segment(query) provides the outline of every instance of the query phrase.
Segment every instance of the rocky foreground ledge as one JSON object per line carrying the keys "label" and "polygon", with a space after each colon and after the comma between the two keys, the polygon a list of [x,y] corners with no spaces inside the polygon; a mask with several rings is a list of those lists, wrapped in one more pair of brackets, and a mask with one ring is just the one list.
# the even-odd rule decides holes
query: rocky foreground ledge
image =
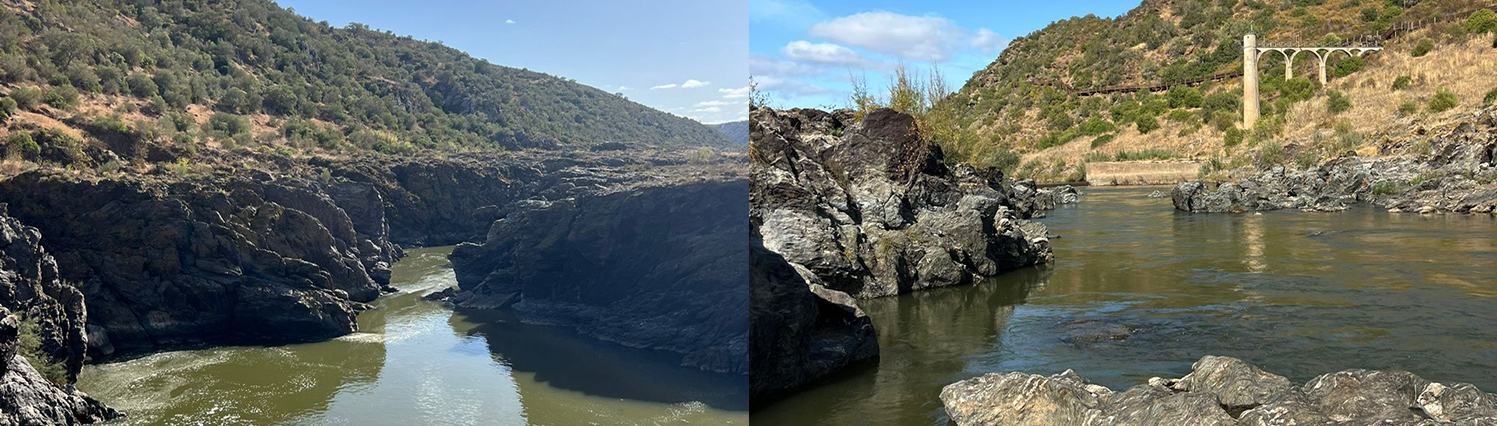
{"label": "rocky foreground ledge", "polygon": [[[1202,181],[1179,183],[1170,194],[1176,208],[1182,211],[1219,213],[1292,209],[1327,212],[1340,211],[1355,203],[1368,203],[1397,212],[1435,213],[1442,212],[1488,214],[1497,213],[1497,108],[1489,108],[1446,128],[1430,131],[1419,129],[1415,137],[1400,145],[1429,145],[1431,153],[1416,158],[1392,156],[1370,157],[1348,155],[1328,161],[1308,170],[1296,171],[1277,166],[1234,183],[1223,183],[1213,190]],[[1386,149],[1399,144],[1385,145]]]}
{"label": "rocky foreground ledge", "polygon": [[1151,378],[1148,382],[1119,393],[1091,383],[1069,370],[1049,377],[1015,372],[990,374],[945,386],[940,397],[949,416],[959,425],[1375,425],[1497,425],[1497,396],[1465,383],[1444,384],[1428,381],[1406,371],[1347,370],[1318,376],[1302,386],[1293,386],[1287,378],[1263,371],[1237,358],[1206,356],[1193,365],[1193,372],[1180,379]]}

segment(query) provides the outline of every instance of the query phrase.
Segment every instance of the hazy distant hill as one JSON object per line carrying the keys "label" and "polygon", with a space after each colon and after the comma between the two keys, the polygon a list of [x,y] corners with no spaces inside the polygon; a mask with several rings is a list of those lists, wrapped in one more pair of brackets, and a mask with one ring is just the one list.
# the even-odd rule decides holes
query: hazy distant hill
{"label": "hazy distant hill", "polygon": [[715,128],[728,137],[728,139],[739,145],[745,145],[749,144],[749,128],[747,120],[717,124]]}
{"label": "hazy distant hill", "polygon": [[[587,146],[610,141],[661,147],[726,146],[732,143],[710,127],[647,107],[562,77],[495,65],[442,45],[372,30],[358,23],[339,29],[301,17],[266,0],[211,1],[161,0],[48,1],[0,0],[0,95],[20,90],[22,99],[30,99],[33,86],[55,107],[32,106],[28,108],[62,120],[82,111],[84,121],[113,114],[135,138],[185,144],[224,139],[241,145],[284,138],[292,148],[408,152],[421,149],[478,150]],[[224,113],[200,133],[186,122],[203,122],[211,111]],[[175,123],[154,128],[147,123]]]}

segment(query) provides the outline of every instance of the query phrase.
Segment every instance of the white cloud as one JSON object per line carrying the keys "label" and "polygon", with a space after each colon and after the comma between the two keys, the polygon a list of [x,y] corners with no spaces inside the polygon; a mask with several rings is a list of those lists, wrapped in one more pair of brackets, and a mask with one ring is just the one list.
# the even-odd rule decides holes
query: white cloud
{"label": "white cloud", "polygon": [[516,23],[515,21],[511,19],[507,19],[504,24],[508,24],[512,25]]}
{"label": "white cloud", "polygon": [[860,67],[868,64],[868,60],[856,52],[843,46],[831,43],[813,43],[802,40],[797,40],[789,43],[782,48],[782,53],[794,60],[799,61],[827,65],[854,67]]}
{"label": "white cloud", "polygon": [[721,108],[714,106],[712,107],[708,107],[696,109],[692,110],[692,112],[721,112]]}
{"label": "white cloud", "polygon": [[943,62],[951,58],[952,51],[967,48],[989,49],[1002,46],[1001,38],[991,30],[983,29],[972,31],[958,25],[948,19],[935,16],[913,16],[883,11],[874,11],[855,14],[818,23],[811,27],[808,33],[812,36],[829,40],[879,53],[892,55],[910,60],[936,62]]}
{"label": "white cloud", "polygon": [[628,86],[626,86],[620,85],[617,90],[622,91],[627,91],[632,90],[635,88]]}
{"label": "white cloud", "polygon": [[972,47],[986,53],[991,54],[1003,49],[1007,45],[1008,41],[993,31],[986,28],[978,29],[970,43]]}
{"label": "white cloud", "polygon": [[671,84],[667,84],[655,86],[650,87],[650,90],[668,89],[672,89],[678,87],[678,85],[674,83],[669,83]]}
{"label": "white cloud", "polygon": [[783,60],[766,55],[751,53],[749,59],[749,75],[804,76],[819,75],[825,71],[821,68],[802,64],[792,61]]}
{"label": "white cloud", "polygon": [[795,80],[787,80],[772,76],[755,76],[758,85],[758,89],[762,91],[771,91],[787,93],[799,95],[812,95],[832,93],[835,91],[829,89],[809,84]]}
{"label": "white cloud", "polygon": [[685,83],[681,84],[680,88],[696,88],[709,86],[712,83],[692,79],[688,79]]}
{"label": "white cloud", "polygon": [[739,88],[721,88],[717,91],[722,94],[725,99],[746,99],[750,94],[751,88],[747,86]]}

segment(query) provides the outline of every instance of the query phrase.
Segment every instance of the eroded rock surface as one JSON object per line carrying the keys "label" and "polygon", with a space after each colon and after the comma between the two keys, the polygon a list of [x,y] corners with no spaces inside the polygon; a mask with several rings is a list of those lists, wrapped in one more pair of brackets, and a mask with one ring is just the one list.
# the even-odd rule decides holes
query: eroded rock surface
{"label": "eroded rock surface", "polygon": [[940,396],[948,414],[959,425],[1147,425],[1170,424],[1211,425],[1497,425],[1497,396],[1463,383],[1448,385],[1431,382],[1404,371],[1350,370],[1322,375],[1301,386],[1294,386],[1284,377],[1268,373],[1235,358],[1207,356],[1195,363],[1191,374],[1175,380],[1155,378],[1121,393],[1087,382],[1071,371],[1048,377],[1015,372],[990,374],[946,386]]}
{"label": "eroded rock surface", "polygon": [[1039,190],[1030,182],[1015,182],[996,170],[978,170],[967,164],[947,165],[939,147],[918,138],[912,116],[885,109],[872,112],[856,122],[849,111],[787,110],[757,108],[751,111],[752,203],[750,218],[754,234],[761,237],[765,247],[814,272],[828,287],[861,298],[886,296],[928,288],[966,284],[1007,271],[1053,260],[1045,225],[1026,220],[1059,204],[1076,201],[1074,189]]}
{"label": "eroded rock surface", "polygon": [[1443,212],[1497,214],[1497,107],[1478,112],[1468,120],[1449,128],[1423,133],[1406,143],[1431,146],[1431,153],[1416,158],[1343,156],[1302,171],[1296,171],[1277,166],[1236,182],[1223,183],[1213,190],[1201,181],[1179,183],[1170,193],[1174,206],[1180,210],[1195,212],[1236,212],[1291,209],[1310,211],[1340,211],[1355,203],[1370,203],[1394,212],[1426,213]]}

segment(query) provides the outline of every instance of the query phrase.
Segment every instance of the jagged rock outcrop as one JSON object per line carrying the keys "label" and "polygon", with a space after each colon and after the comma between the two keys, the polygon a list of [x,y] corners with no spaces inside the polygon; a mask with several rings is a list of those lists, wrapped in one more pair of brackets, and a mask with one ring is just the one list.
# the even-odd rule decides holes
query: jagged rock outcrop
{"label": "jagged rock outcrop", "polygon": [[1407,144],[1430,144],[1432,152],[1419,158],[1342,156],[1303,171],[1295,171],[1276,166],[1237,182],[1223,183],[1214,190],[1199,181],[1178,184],[1170,193],[1175,208],[1195,212],[1237,212],[1288,209],[1311,211],[1340,211],[1355,203],[1370,203],[1397,212],[1416,212],[1497,213],[1497,107],[1476,113],[1468,120],[1438,132],[1423,131]]}
{"label": "jagged rock outcrop", "polygon": [[1013,182],[997,170],[978,170],[966,164],[946,165],[940,147],[918,138],[913,117],[887,109],[874,111],[856,123],[849,111],[826,112],[804,109],[781,111],[759,107],[751,111],[752,203],[750,218],[756,236],[761,236],[765,247],[814,272],[830,288],[861,298],[885,296],[926,288],[968,284],[987,276],[1053,260],[1044,224],[1025,220],[1056,204],[1075,200],[1075,190],[1039,190],[1030,182]]}
{"label": "jagged rock outcrop", "polygon": [[781,256],[764,248],[756,241],[749,254],[751,325],[750,337],[751,353],[751,399],[755,400],[794,389],[860,361],[878,356],[877,336],[870,320],[847,294],[826,288],[814,274],[802,266],[789,263]]}
{"label": "jagged rock outcrop", "polygon": [[990,374],[949,385],[940,392],[946,411],[958,425],[1147,425],[1170,424],[1211,425],[1476,425],[1497,424],[1497,396],[1463,383],[1448,385],[1431,382],[1404,371],[1349,370],[1322,375],[1296,388],[1286,378],[1268,373],[1236,358],[1207,356],[1193,364],[1193,372],[1181,379],[1156,378],[1120,393],[1086,381],[1071,371],[1047,377],[1016,372]]}
{"label": "jagged rock outcrop", "polygon": [[[87,423],[120,417],[115,411],[71,388],[54,384],[32,366],[33,361],[61,365],[61,377],[52,377],[69,382],[75,380],[83,364],[87,339],[85,332],[86,313],[82,294],[75,288],[59,280],[56,262],[40,245],[41,233],[6,214],[7,206],[0,204],[0,425],[67,425]],[[35,343],[30,355],[49,359],[28,360],[20,354],[23,329]],[[22,315],[30,327],[22,327]]]}
{"label": "jagged rock outcrop", "polygon": [[684,167],[655,170],[620,167],[564,167],[555,174],[554,186],[532,192],[530,198],[499,207],[483,244],[461,243],[450,256],[461,290],[446,298],[460,308],[511,310],[527,322],[572,327],[582,333],[628,346],[676,352],[683,356],[682,365],[713,371],[748,374],[748,299],[745,249],[749,244],[748,224],[742,218],[748,210],[748,185],[740,165],[724,164],[706,168]]}
{"label": "jagged rock outcrop", "polygon": [[[401,254],[378,226],[379,196],[341,183],[338,200],[327,195],[326,183],[251,172],[248,177],[218,176],[199,179],[158,180],[147,177],[87,180],[52,172],[31,172],[0,183],[0,201],[11,203],[11,214],[42,231],[46,246],[55,254],[61,279],[77,284],[86,297],[89,351],[102,357],[120,349],[132,350],[197,342],[278,342],[327,338],[355,331],[355,315],[388,284],[388,267]],[[356,223],[345,212],[360,211],[362,223]]]}

